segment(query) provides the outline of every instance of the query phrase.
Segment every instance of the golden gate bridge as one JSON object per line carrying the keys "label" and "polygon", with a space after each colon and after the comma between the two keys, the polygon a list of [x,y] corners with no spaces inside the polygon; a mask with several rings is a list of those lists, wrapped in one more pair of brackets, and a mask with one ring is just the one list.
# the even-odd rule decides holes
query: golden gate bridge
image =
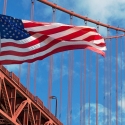
{"label": "golden gate bridge", "polygon": [[[4,125],[8,125],[12,124],[19,125],[61,125],[61,116],[59,116],[59,121],[51,112],[51,103],[48,97],[48,101],[47,109],[43,104],[43,102],[36,96],[36,80],[37,76],[36,76],[38,68],[38,62],[35,62],[34,83],[34,95],[29,91],[30,81],[30,71],[31,67],[29,62],[27,72],[27,77],[26,88],[20,83],[21,65],[19,65],[19,75],[18,73],[19,78],[13,73],[8,71],[4,66],[0,66],[0,107],[0,124]],[[106,56],[103,60],[104,65],[100,66],[103,67],[103,83],[104,81],[102,97],[103,99],[103,105],[108,108],[103,109],[104,114],[103,117],[103,125],[112,125],[112,107],[115,107],[115,124],[118,125],[119,121],[123,122],[123,111],[119,109],[119,97],[121,100],[120,104],[122,108],[123,106],[122,98],[124,97],[123,92],[124,91],[122,81],[123,83],[123,78],[124,72],[123,74],[122,68],[124,68],[125,54],[124,56],[125,48],[125,38],[124,40],[125,34],[125,29],[113,26],[108,25],[98,21],[93,20],[87,17],[81,15],[57,5],[57,4],[53,3],[48,0],[39,0],[37,1],[47,5],[48,7],[52,7],[52,21],[55,22],[56,15],[56,11],[60,10],[62,12],[69,14],[70,24],[74,25],[73,24],[73,17],[77,17],[78,19],[82,19],[87,26],[88,22],[95,24],[99,33],[100,26],[107,28],[107,36],[104,37],[107,45],[107,49]],[[80,67],[81,65],[80,78],[80,87],[79,91],[80,95],[80,125],[84,125],[86,124],[91,125],[91,117],[90,119],[91,112],[90,107],[91,109],[91,97],[93,93],[91,93],[92,73],[91,74],[92,66],[92,58],[93,56],[91,52],[90,52],[88,57],[86,50],[81,50],[81,62]],[[73,77],[74,55],[74,51],[69,51],[69,55],[68,80],[68,93],[67,116],[67,125],[72,125],[72,114],[73,84]],[[100,93],[99,92],[99,83],[100,67],[99,60],[100,58],[98,54],[96,54],[95,59],[96,66],[95,79],[95,89],[96,103],[95,124],[99,125],[99,113],[98,115],[99,110],[98,106]],[[49,65],[50,65],[49,69],[48,96],[49,98],[52,94],[52,90],[53,68],[54,64],[53,63],[53,55],[49,57]],[[62,81],[64,54],[62,51],[61,56],[61,61],[60,74],[60,92],[59,111],[60,115],[62,111],[62,89],[63,83]],[[34,0],[31,0],[31,20],[34,20]],[[86,115],[85,107],[87,95],[86,93],[87,89],[86,87],[88,83],[88,115]],[[3,10],[3,14],[6,14],[7,0],[4,0]],[[89,79],[87,76],[87,66],[89,64],[90,75]],[[110,30],[117,32],[112,37],[110,34]],[[114,91],[115,91],[115,99],[111,97]],[[89,58],[89,63],[87,64],[87,58]],[[113,67],[113,60],[116,63]],[[113,90],[114,85],[115,90]],[[120,64],[121,70],[119,67]],[[107,96],[104,94],[107,93]]]}

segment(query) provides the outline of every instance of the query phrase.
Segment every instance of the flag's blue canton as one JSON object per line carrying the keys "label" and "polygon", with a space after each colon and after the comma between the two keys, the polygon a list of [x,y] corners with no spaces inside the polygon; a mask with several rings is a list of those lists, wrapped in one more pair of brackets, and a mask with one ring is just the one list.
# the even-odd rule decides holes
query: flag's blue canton
{"label": "flag's blue canton", "polygon": [[0,13],[0,31],[1,39],[5,38],[6,39],[10,39],[19,40],[24,39],[30,36],[30,35],[24,28],[24,26],[21,20],[13,18],[9,16],[1,15]]}

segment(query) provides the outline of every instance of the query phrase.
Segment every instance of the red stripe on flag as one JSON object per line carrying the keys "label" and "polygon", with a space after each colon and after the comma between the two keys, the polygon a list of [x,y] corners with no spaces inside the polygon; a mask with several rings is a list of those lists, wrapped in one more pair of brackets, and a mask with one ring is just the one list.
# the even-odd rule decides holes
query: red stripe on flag
{"label": "red stripe on flag", "polygon": [[42,60],[47,57],[53,54],[64,51],[78,49],[88,49],[98,53],[99,54],[103,56],[105,56],[105,53],[102,51],[87,45],[82,46],[84,45],[80,46],[82,45],[75,47],[77,46],[71,46],[73,45],[70,46],[60,47],[50,52],[43,56],[40,56],[36,58],[30,59],[24,61],[12,60],[6,60],[0,61],[0,64],[16,64],[14,63],[19,64],[26,62],[30,62],[29,63],[33,62],[37,60]]}

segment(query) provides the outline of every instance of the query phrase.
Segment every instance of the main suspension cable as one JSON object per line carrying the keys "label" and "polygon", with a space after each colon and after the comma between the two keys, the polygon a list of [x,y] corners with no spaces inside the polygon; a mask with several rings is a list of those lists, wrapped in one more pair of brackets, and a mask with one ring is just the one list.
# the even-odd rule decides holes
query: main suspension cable
{"label": "main suspension cable", "polygon": [[46,0],[38,0],[38,1],[43,3],[47,5],[57,9],[71,15],[73,15],[73,16],[84,20],[95,24],[98,25],[112,29],[120,31],[125,32],[125,29],[124,29],[117,27],[111,26],[107,24],[102,23],[98,21],[90,19],[90,18],[83,16],[72,11],[66,9],[57,5],[57,4],[50,2]]}

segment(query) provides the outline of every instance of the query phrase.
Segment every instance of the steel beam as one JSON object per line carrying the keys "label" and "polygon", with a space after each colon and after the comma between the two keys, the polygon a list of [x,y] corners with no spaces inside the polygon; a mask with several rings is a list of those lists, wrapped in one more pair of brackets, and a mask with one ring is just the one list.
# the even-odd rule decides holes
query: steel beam
{"label": "steel beam", "polygon": [[27,103],[27,108],[24,109],[24,114],[23,121],[23,125],[28,125],[29,112],[29,105]]}
{"label": "steel beam", "polygon": [[11,108],[12,109],[12,113],[13,115],[15,111],[16,101],[16,89],[14,88],[10,90],[10,96],[9,96]]}
{"label": "steel beam", "polygon": [[32,109],[31,104],[29,104],[29,118],[32,125],[35,125],[35,121],[34,116]]}
{"label": "steel beam", "polygon": [[16,119],[17,119],[17,118],[22,111],[26,105],[27,104],[27,100],[26,100],[24,101],[23,101],[15,112],[13,117]]}
{"label": "steel beam", "polygon": [[1,110],[0,111],[0,116],[4,118],[5,120],[13,125],[19,125],[16,121],[9,116]]}
{"label": "steel beam", "polygon": [[[37,98],[34,96],[28,91],[26,89],[19,81],[15,74],[11,73],[11,78],[10,76],[10,72],[4,67],[0,65],[0,96],[0,103],[1,101],[0,108],[0,124],[5,125],[9,124],[14,125],[27,125],[31,124],[32,125],[43,125],[48,123],[52,123],[52,125],[62,125],[62,123],[57,120],[57,118],[52,115],[43,104],[43,103],[37,96]],[[6,124],[3,123],[7,122],[6,123]]]}
{"label": "steel beam", "polygon": [[112,36],[104,37],[104,39],[110,39],[123,37],[125,36],[125,34],[121,34],[123,35]]}
{"label": "steel beam", "polygon": [[7,91],[6,86],[4,80],[2,80],[2,85],[1,83],[2,87],[2,93],[4,101],[8,115],[11,117],[12,117],[12,112],[9,100]]}
{"label": "steel beam", "polygon": [[34,113],[35,121],[36,125],[41,125],[41,121],[42,123],[41,118],[41,114],[39,110],[33,111]]}

